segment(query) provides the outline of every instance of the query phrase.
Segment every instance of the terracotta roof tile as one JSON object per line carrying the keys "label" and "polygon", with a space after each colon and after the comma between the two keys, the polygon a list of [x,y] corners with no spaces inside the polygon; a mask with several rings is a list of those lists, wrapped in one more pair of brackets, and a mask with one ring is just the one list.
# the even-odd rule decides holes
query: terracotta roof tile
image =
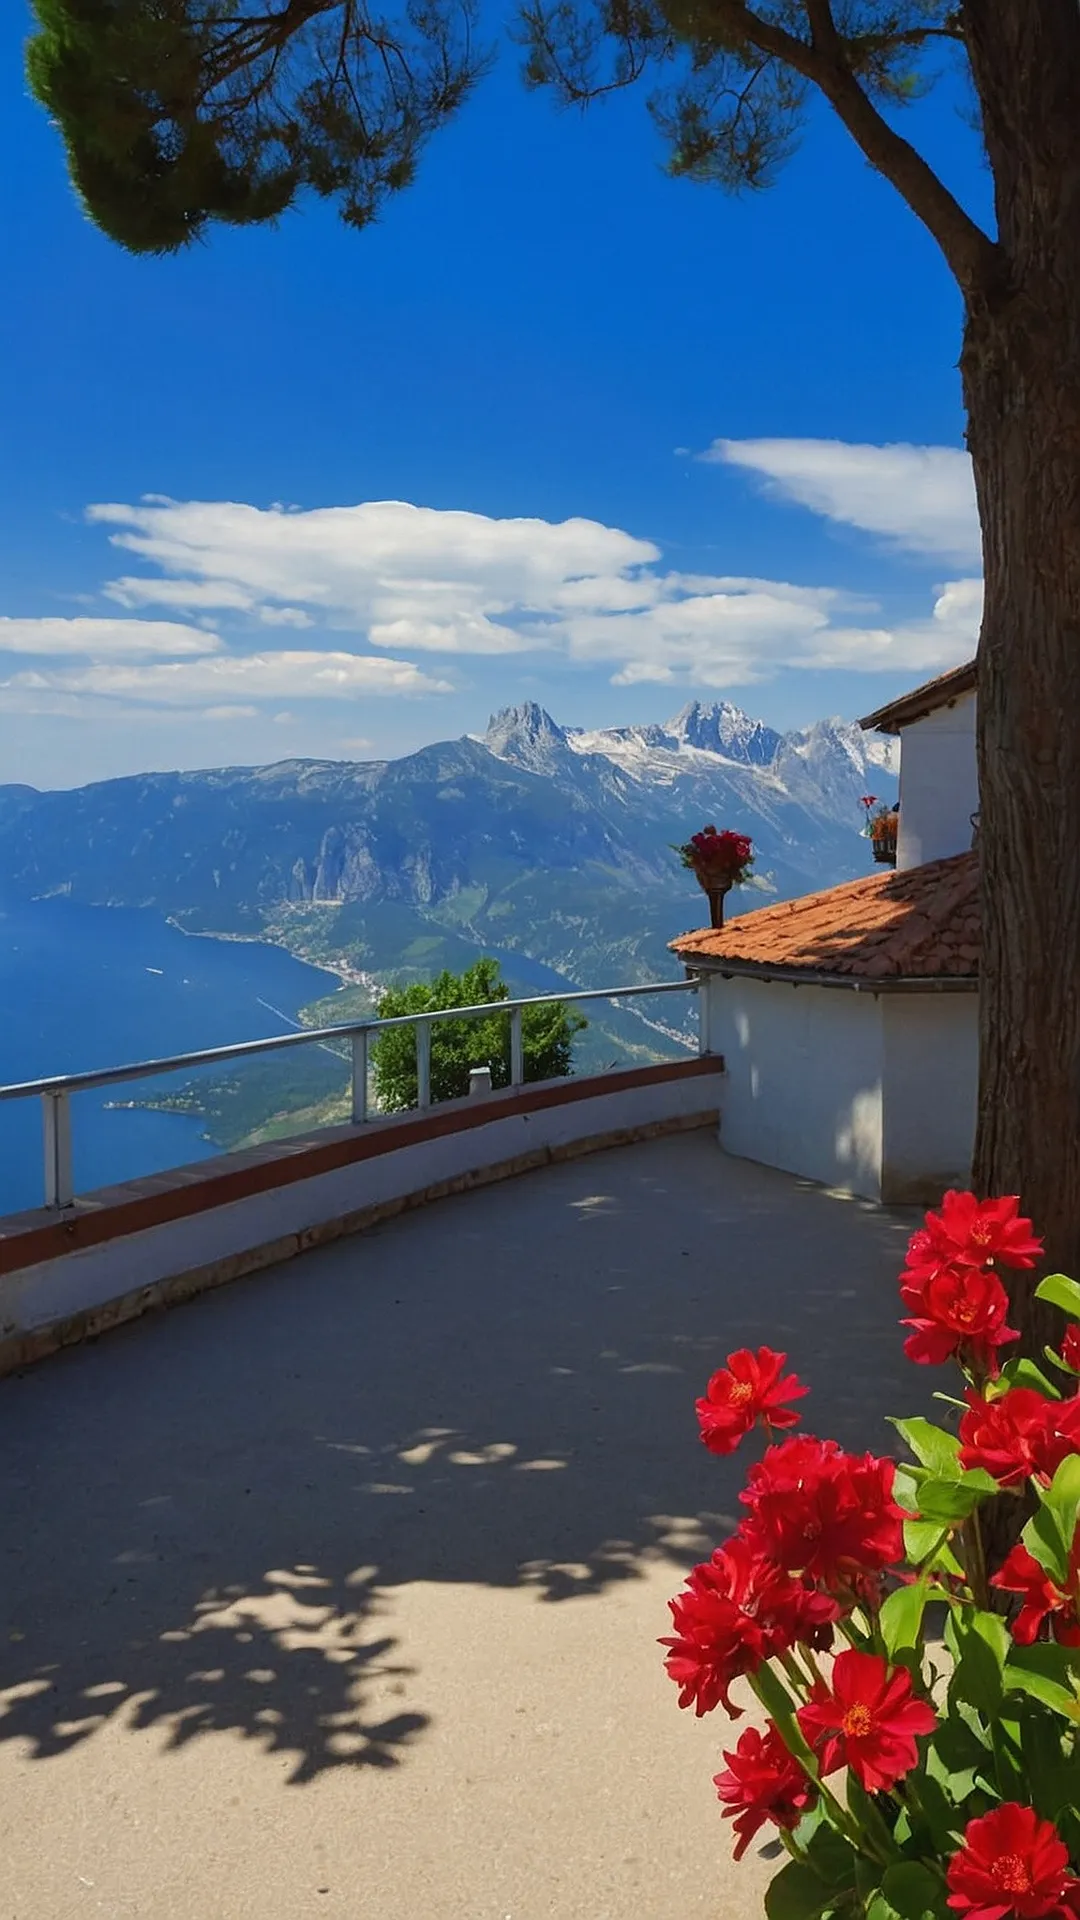
{"label": "terracotta roof tile", "polygon": [[760,968],[866,979],[976,977],[978,970],[979,936],[978,871],[976,854],[966,853],[899,872],[889,869],[837,887],[746,913],[719,928],[689,932],[671,943],[672,950],[690,966],[699,961],[712,970],[728,962],[739,971]]}

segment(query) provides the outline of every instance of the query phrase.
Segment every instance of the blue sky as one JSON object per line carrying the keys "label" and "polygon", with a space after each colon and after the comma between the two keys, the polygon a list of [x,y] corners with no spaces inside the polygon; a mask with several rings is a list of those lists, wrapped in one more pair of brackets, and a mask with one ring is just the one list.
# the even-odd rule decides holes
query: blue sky
{"label": "blue sky", "polygon": [[[482,727],[491,708],[535,697],[565,723],[591,726],[665,717],[690,697],[729,697],[779,727],[865,710],[969,653],[977,626],[979,562],[958,388],[959,300],[931,241],[824,114],[816,115],[777,188],[738,200],[667,178],[640,92],[575,115],[520,87],[512,48],[372,232],[349,233],[330,208],[310,201],[273,231],[216,231],[185,256],[129,259],[86,222],[67,183],[59,141],[25,91],[19,4],[6,12],[0,55],[0,174],[6,279],[0,357],[5,446],[0,587],[0,778],[57,786],[145,768],[258,762],[297,754],[374,757]],[[975,212],[988,193],[971,134],[946,97],[935,97],[906,122]]]}

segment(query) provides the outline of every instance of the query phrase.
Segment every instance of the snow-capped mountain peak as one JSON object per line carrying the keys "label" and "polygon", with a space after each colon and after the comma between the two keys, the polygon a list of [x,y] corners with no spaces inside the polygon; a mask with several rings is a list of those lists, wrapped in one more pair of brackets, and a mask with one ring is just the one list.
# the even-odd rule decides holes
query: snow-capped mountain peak
{"label": "snow-capped mountain peak", "polygon": [[537,702],[529,701],[518,705],[502,709],[491,716],[486,732],[482,737],[484,745],[497,757],[530,769],[544,771],[549,770],[553,756],[565,755],[568,745],[566,733]]}
{"label": "snow-capped mountain peak", "polygon": [[762,766],[770,765],[781,742],[780,735],[730,702],[720,701],[707,704],[694,700],[685,705],[666,725],[665,730],[678,743],[714,753],[743,764]]}

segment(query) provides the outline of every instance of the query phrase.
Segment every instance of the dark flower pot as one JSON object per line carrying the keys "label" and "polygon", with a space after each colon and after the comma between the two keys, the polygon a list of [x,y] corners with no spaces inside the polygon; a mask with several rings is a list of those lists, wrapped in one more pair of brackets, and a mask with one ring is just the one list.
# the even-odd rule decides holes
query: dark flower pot
{"label": "dark flower pot", "polygon": [[724,904],[727,893],[732,889],[733,881],[729,878],[722,878],[717,875],[699,871],[696,876],[699,884],[708,897],[710,909],[710,923],[713,928],[720,928],[724,923]]}

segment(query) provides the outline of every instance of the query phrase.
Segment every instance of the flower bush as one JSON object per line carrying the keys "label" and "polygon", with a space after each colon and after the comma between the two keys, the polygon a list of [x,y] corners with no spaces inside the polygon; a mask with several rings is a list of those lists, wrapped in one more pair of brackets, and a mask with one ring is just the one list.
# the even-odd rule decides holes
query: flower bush
{"label": "flower bush", "polygon": [[[1014,1355],[1003,1271],[1032,1269],[1043,1248],[1015,1197],[981,1201],[952,1191],[911,1238],[900,1284],[908,1356],[919,1365],[955,1364],[962,1376],[962,1396],[939,1393],[948,1425],[917,1418],[894,1421],[909,1461],[846,1452],[834,1441],[796,1432],[806,1386],[786,1369],[787,1355],[765,1347],[732,1353],[696,1403],[701,1440],[712,1453],[729,1455],[759,1426],[767,1441],[739,1496],[745,1515],[733,1536],[692,1572],[670,1605],[673,1631],[662,1640],[681,1707],[742,1717],[732,1686],[749,1687],[766,1715],[726,1751],[714,1784],[740,1858],[760,1834],[788,1853],[765,1898],[768,1920],[1005,1920],[1080,1915],[1080,1598],[1080,1286],[1060,1274],[1043,1279],[1035,1293],[1073,1317],[1043,1366]],[[1021,1536],[998,1571],[988,1573],[980,1511],[996,1500],[1016,1501]]]}

